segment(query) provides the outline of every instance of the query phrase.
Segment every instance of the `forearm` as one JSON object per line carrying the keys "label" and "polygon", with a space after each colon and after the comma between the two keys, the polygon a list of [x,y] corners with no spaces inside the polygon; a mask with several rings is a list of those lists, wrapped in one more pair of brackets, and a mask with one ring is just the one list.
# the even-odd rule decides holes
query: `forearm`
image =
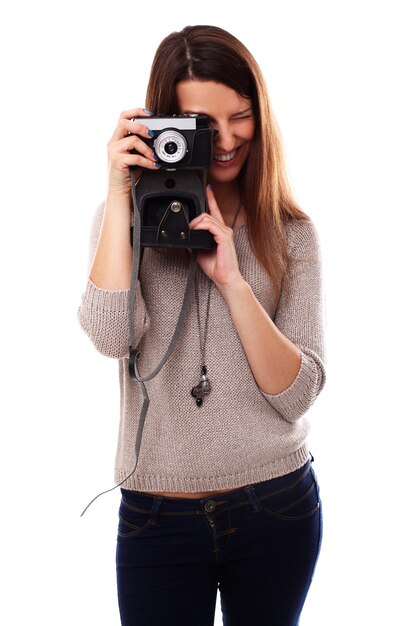
{"label": "forearm", "polygon": [[301,354],[298,348],[280,332],[257,299],[248,283],[243,280],[222,294],[228,305],[232,318],[250,367],[257,384],[262,391],[268,394],[279,394],[290,386],[296,377],[301,365]]}
{"label": "forearm", "polygon": [[94,284],[102,289],[115,290],[129,289],[130,285],[132,262],[132,250],[130,242],[130,226],[131,214],[129,197],[125,195],[108,195],[106,203],[97,246],[91,266],[89,275]]}

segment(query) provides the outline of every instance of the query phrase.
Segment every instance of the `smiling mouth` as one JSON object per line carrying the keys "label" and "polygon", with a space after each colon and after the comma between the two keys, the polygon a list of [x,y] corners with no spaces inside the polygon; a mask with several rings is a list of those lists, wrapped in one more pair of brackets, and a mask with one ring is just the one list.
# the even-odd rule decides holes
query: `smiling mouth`
{"label": "smiling mouth", "polygon": [[233,151],[226,154],[214,154],[213,157],[214,161],[225,162],[231,161],[235,157],[237,153],[237,149],[233,150]]}

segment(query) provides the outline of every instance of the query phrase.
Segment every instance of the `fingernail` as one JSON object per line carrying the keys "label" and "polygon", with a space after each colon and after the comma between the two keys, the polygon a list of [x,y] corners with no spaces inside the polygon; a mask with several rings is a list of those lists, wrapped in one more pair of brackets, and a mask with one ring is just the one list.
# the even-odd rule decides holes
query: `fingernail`
{"label": "fingernail", "polygon": [[154,133],[155,134],[153,130],[149,129],[148,128],[147,132],[150,137],[154,137]]}
{"label": "fingernail", "polygon": [[154,163],[155,166],[159,168],[162,166],[162,163],[161,163],[157,161],[157,162]]}
{"label": "fingernail", "polygon": [[148,115],[153,115],[154,113],[154,112],[148,109],[144,109],[145,113],[150,114]]}
{"label": "fingernail", "polygon": [[209,183],[208,182],[208,186],[212,191],[213,188],[211,184]]}

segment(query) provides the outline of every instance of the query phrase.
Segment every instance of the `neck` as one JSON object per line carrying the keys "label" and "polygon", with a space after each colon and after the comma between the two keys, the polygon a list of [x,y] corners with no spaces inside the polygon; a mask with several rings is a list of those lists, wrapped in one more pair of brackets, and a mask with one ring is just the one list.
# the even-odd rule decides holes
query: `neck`
{"label": "neck", "polygon": [[240,193],[239,186],[237,181],[233,181],[225,183],[213,182],[213,188],[214,194],[221,213],[225,222],[229,226],[231,226],[239,204],[240,198]]}

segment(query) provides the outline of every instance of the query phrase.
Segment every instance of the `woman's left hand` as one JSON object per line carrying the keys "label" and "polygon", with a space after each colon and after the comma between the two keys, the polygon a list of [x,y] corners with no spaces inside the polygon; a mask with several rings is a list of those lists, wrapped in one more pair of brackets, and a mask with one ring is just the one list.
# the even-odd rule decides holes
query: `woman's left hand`
{"label": "woman's left hand", "polygon": [[212,189],[207,185],[207,195],[209,212],[205,212],[199,215],[189,223],[190,228],[195,230],[202,229],[207,230],[211,232],[217,245],[216,249],[210,250],[200,250],[197,255],[197,261],[201,268],[205,273],[216,285],[222,291],[226,290],[230,286],[234,286],[243,279],[241,274],[239,268],[233,236],[233,229],[225,224],[223,217],[218,206]]}

